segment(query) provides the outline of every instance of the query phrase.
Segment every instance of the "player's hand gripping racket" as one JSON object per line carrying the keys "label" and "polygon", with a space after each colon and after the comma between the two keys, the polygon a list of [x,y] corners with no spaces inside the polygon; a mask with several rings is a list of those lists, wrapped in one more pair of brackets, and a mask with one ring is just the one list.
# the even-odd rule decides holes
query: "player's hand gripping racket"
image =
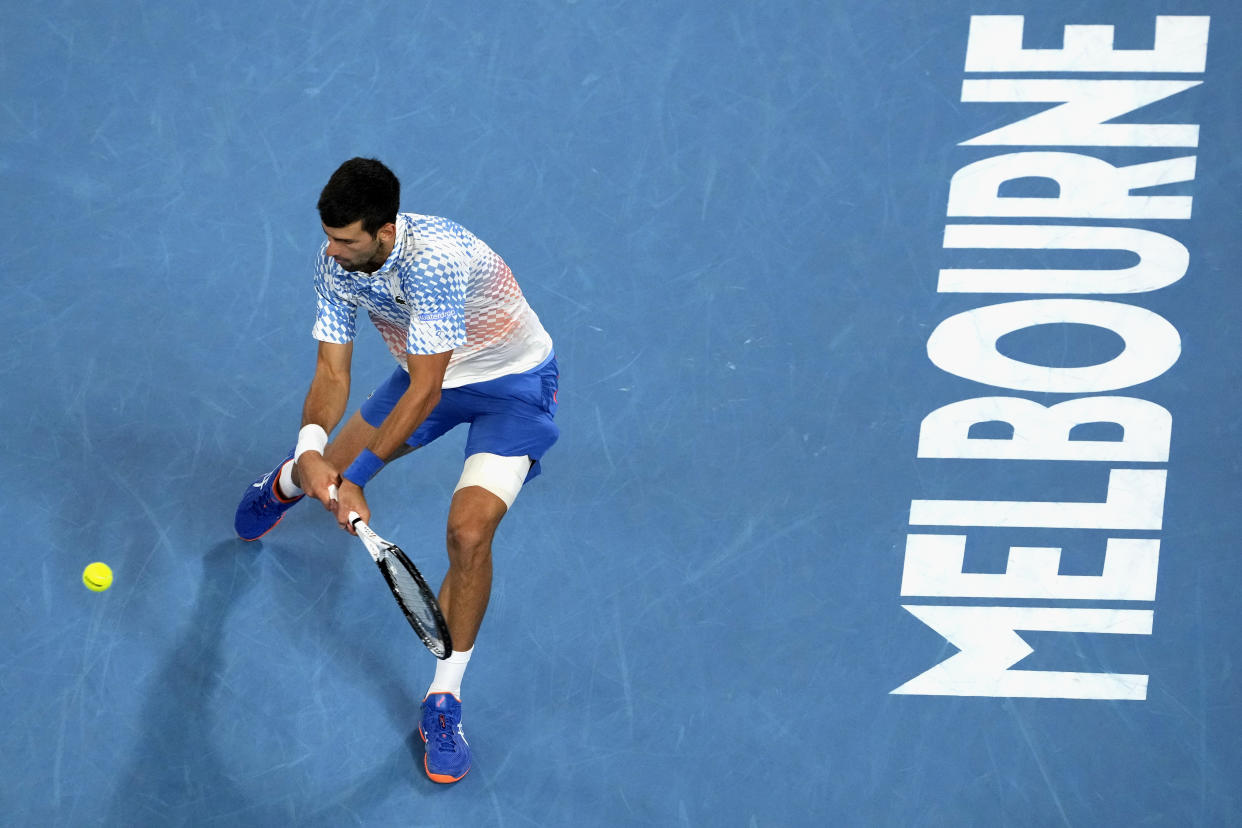
{"label": "player's hand gripping racket", "polygon": [[449,631],[436,597],[419,571],[399,547],[377,535],[357,513],[349,512],[348,519],[379,568],[407,620],[429,650],[439,659],[446,659],[452,654],[452,645]]}

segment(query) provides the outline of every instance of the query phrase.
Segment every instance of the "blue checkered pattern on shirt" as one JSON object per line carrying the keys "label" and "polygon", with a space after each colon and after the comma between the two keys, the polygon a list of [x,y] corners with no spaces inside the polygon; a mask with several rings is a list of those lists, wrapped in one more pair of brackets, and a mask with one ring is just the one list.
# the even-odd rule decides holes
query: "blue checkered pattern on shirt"
{"label": "blue checkered pattern on shirt", "polygon": [[321,342],[346,343],[355,339],[357,309],[364,308],[398,363],[404,366],[407,354],[432,354],[454,351],[445,376],[445,388],[535,368],[552,352],[552,341],[527,303],[507,264],[484,243],[456,222],[439,217],[402,213],[397,218],[394,248],[382,267],[373,274],[346,271],[326,254],[326,243],[320,248],[316,269],[317,318],[311,334]]}
{"label": "blue checkered pattern on shirt", "polygon": [[320,248],[316,270],[317,318],[311,335],[322,341],[340,343],[352,341],[356,335],[356,309],[365,309],[395,355],[443,353],[465,343],[465,297],[477,239],[459,225],[445,218],[399,214],[397,242],[386,264],[373,274],[345,270],[325,254],[327,242]]}

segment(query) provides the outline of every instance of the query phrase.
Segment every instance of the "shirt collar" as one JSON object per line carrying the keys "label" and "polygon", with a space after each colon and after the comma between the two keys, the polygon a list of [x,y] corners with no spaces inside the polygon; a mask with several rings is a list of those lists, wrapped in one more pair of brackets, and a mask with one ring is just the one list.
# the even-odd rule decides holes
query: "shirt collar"
{"label": "shirt collar", "polygon": [[392,271],[403,258],[407,239],[409,225],[408,218],[403,214],[399,213],[397,217],[395,237],[393,249],[383,264],[374,275],[387,274]]}

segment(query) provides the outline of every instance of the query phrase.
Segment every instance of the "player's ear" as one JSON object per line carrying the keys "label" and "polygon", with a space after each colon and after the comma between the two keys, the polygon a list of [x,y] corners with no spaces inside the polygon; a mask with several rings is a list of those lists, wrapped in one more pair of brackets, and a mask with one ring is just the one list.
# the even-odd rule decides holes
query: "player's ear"
{"label": "player's ear", "polygon": [[390,222],[382,226],[377,232],[377,238],[385,244],[392,244],[395,240],[396,229],[395,224]]}

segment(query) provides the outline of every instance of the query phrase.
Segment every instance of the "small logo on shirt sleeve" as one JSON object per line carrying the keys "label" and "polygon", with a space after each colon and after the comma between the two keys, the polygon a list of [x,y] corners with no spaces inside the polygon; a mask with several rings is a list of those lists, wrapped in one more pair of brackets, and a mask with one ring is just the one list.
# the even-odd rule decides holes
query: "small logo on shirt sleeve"
{"label": "small logo on shirt sleeve", "polygon": [[452,310],[447,309],[439,311],[424,313],[417,317],[419,321],[438,321],[450,318],[453,314]]}

